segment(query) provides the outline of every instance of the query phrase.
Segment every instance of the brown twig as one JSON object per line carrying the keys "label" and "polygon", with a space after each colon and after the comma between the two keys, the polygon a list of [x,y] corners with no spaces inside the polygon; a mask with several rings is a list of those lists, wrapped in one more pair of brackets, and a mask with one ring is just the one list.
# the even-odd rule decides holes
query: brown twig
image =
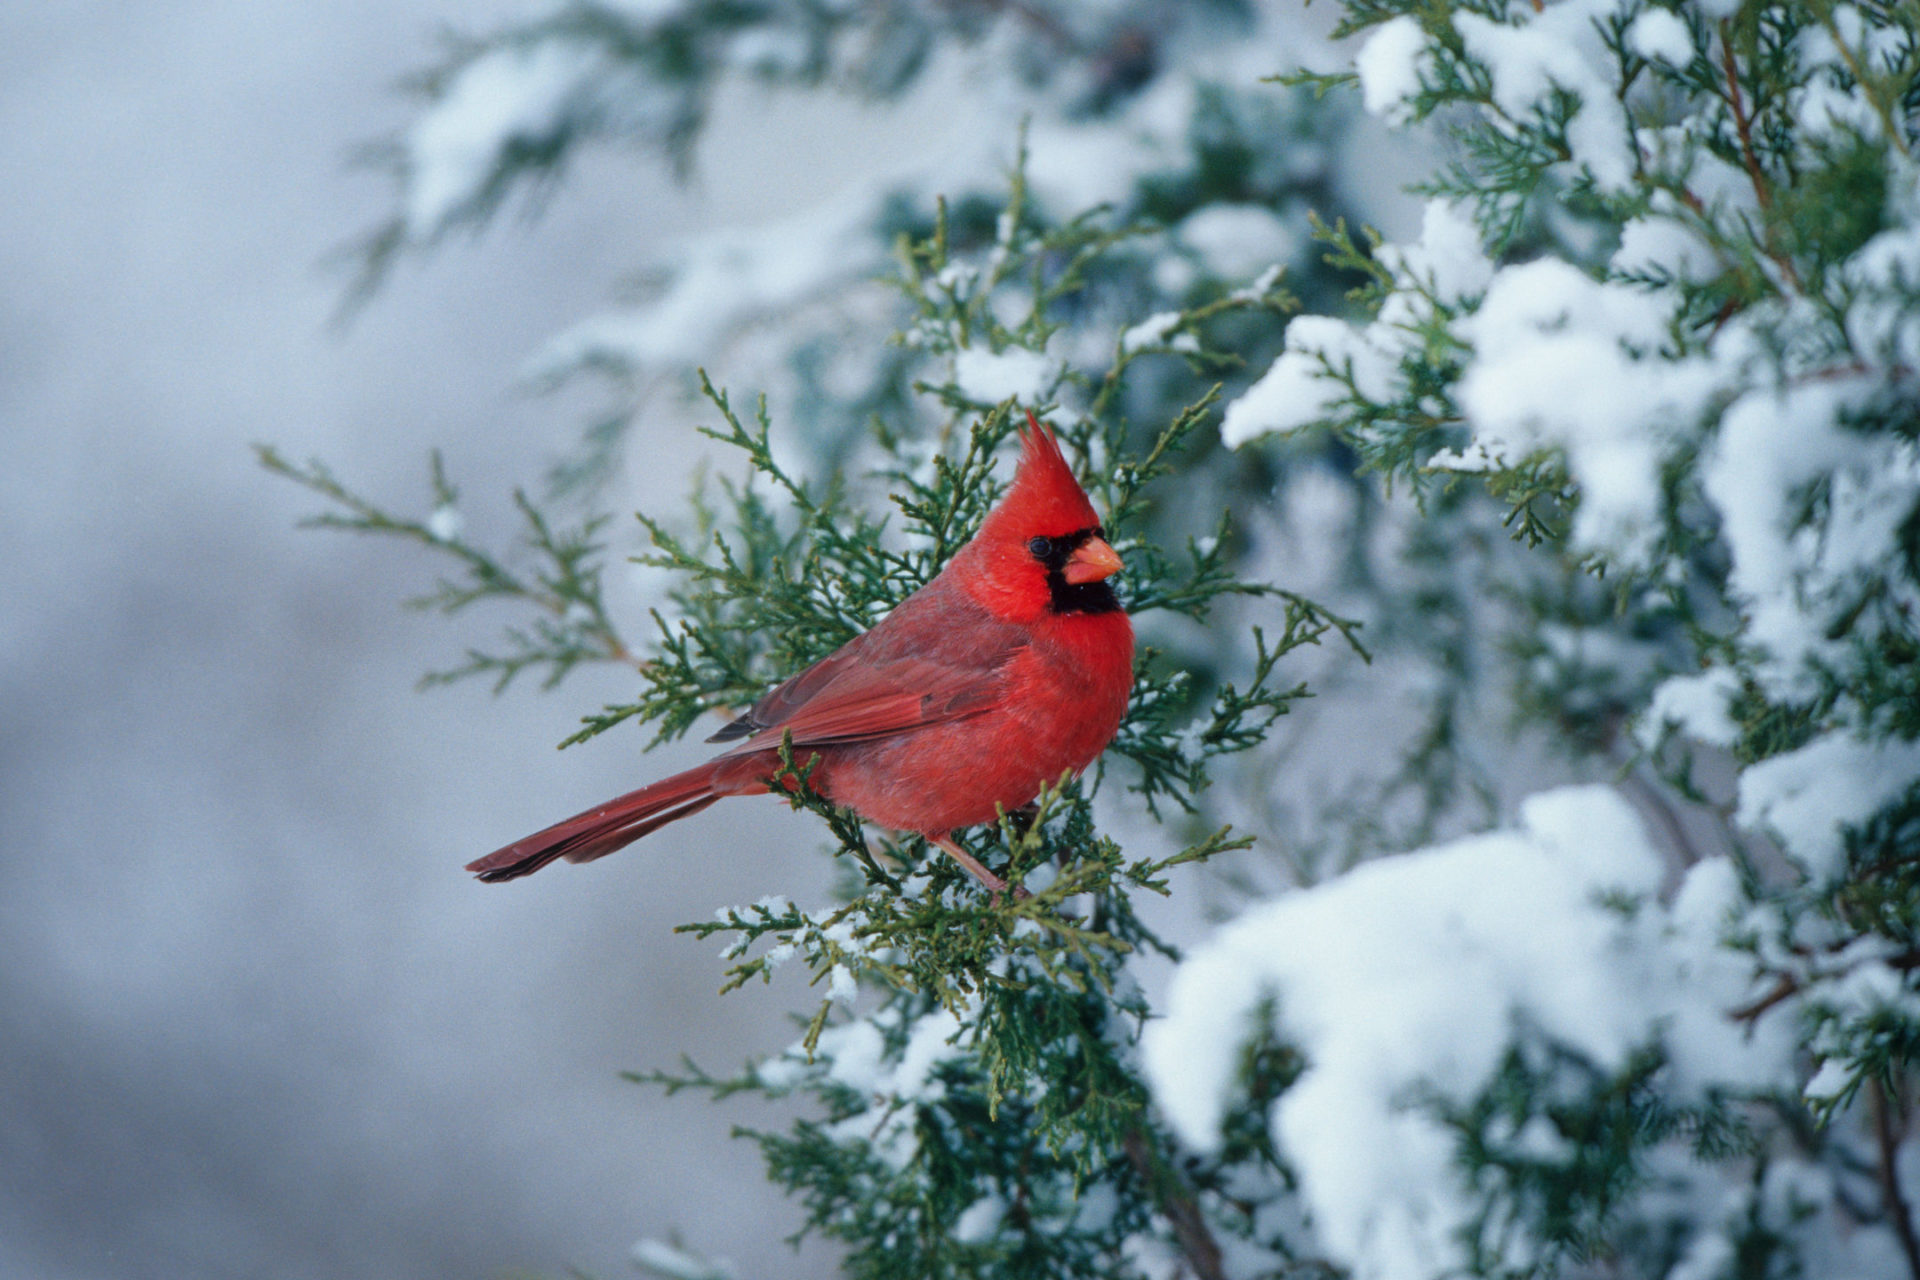
{"label": "brown twig", "polygon": [[[1728,1011],[1728,1017],[1735,1021],[1750,1022],[1803,989],[1803,982],[1799,976],[1791,973],[1776,974],[1775,983],[1767,992],[1747,1003]],[[1889,968],[1906,972],[1920,967],[1920,949],[1913,949],[1887,958],[1884,962]]]}
{"label": "brown twig", "polygon": [[1226,1280],[1221,1252],[1192,1193],[1152,1146],[1149,1137],[1141,1130],[1135,1129],[1126,1136],[1123,1145],[1130,1163],[1148,1186],[1159,1208],[1169,1221],[1185,1258],[1198,1280]]}
{"label": "brown twig", "polygon": [[1887,1211],[1906,1258],[1912,1280],[1920,1280],[1920,1237],[1916,1233],[1912,1213],[1900,1184],[1897,1161],[1902,1135],[1896,1131],[1890,1101],[1881,1082],[1876,1080],[1869,1083],[1869,1095],[1878,1149],[1877,1173],[1883,1189]]}
{"label": "brown twig", "polygon": [[[1723,19],[1718,23],[1722,47],[1722,62],[1727,84],[1729,105],[1733,115],[1744,163],[1763,217],[1772,210],[1772,192],[1759,162],[1753,142],[1751,126],[1739,80],[1738,67],[1733,48],[1729,20]],[[1796,267],[1787,256],[1768,245],[1766,254],[1781,270],[1783,275],[1796,291],[1804,292]],[[1765,230],[1763,236],[1770,239],[1771,230]]]}
{"label": "brown twig", "polygon": [[1729,1011],[1728,1017],[1737,1022],[1752,1022],[1775,1006],[1798,992],[1802,988],[1799,980],[1791,974],[1780,974],[1769,991],[1746,1004]]}
{"label": "brown twig", "polygon": [[1729,93],[1729,104],[1733,114],[1744,162],[1763,213],[1771,208],[1771,193],[1757,159],[1738,75],[1737,63],[1732,45],[1729,22],[1723,18],[1719,24],[1722,47],[1722,60]]}

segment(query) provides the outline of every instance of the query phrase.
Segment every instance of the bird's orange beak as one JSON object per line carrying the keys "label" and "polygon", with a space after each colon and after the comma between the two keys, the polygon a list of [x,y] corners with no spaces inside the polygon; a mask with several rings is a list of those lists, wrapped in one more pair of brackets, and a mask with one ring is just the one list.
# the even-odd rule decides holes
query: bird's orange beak
{"label": "bird's orange beak", "polygon": [[1088,539],[1075,550],[1064,565],[1063,576],[1068,584],[1078,585],[1101,581],[1120,571],[1124,567],[1120,557],[1106,541],[1095,537]]}

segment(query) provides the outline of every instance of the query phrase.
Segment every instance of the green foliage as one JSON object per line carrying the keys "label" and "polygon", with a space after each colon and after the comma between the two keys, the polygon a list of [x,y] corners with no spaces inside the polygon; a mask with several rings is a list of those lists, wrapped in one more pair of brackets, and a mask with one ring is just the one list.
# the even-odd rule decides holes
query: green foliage
{"label": "green foliage", "polygon": [[[1467,1230],[1476,1274],[1504,1275],[1508,1258],[1531,1253],[1537,1260],[1531,1274],[1552,1274],[1563,1267],[1597,1263],[1617,1251],[1622,1212],[1652,1177],[1647,1156],[1663,1143],[1681,1139],[1697,1153],[1722,1161],[1752,1154],[1755,1140],[1736,1111],[1675,1105],[1660,1089],[1659,1072],[1668,1065],[1658,1049],[1643,1050],[1615,1071],[1602,1070],[1572,1050],[1523,1035],[1505,1057],[1487,1089],[1465,1107],[1442,1106],[1447,1124],[1457,1134],[1459,1167],[1485,1195]],[[1662,1274],[1676,1261],[1671,1255],[1635,1259],[1647,1274]]]}
{"label": "green foliage", "polygon": [[495,692],[502,692],[523,670],[547,668],[542,687],[554,688],[578,665],[588,662],[637,662],[618,635],[603,603],[601,572],[606,516],[592,516],[573,526],[559,525],[519,490],[513,499],[525,526],[524,543],[534,565],[520,572],[507,567],[502,558],[462,538],[457,491],[448,479],[438,451],[431,459],[432,512],[420,520],[394,514],[346,488],[323,462],[293,463],[269,445],[256,445],[256,456],[265,469],[291,480],[328,501],[334,509],[303,521],[303,526],[398,538],[425,546],[453,563],[456,576],[439,578],[433,590],[408,602],[411,607],[452,615],[484,600],[528,607],[531,621],[506,628],[499,649],[470,649],[462,665],[426,675],[423,686],[452,683],[473,676],[491,677]]}

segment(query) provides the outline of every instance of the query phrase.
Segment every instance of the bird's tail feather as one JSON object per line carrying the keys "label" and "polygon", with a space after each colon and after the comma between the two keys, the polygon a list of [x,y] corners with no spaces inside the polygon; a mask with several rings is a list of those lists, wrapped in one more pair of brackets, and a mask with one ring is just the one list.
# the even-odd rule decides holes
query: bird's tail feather
{"label": "bird's tail feather", "polygon": [[703,810],[723,794],[715,789],[716,762],[711,762],[614,799],[548,827],[466,865],[483,882],[497,882],[523,877],[558,859],[584,863],[610,854],[667,824]]}

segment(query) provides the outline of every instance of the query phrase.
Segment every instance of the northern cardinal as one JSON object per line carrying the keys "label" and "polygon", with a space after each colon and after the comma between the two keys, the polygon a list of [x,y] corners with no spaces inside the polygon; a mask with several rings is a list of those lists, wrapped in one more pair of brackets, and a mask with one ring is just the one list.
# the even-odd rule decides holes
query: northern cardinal
{"label": "northern cardinal", "polygon": [[923,835],[996,893],[1006,884],[953,841],[949,833],[1029,803],[1043,786],[1085,769],[1114,737],[1125,711],[1132,681],[1133,632],[1108,579],[1123,567],[1051,432],[1029,413],[1020,465],[1010,490],[940,573],[868,631],[777,687],[708,741],[738,744],[709,762],[587,810],[467,865],[483,882],[516,879],[560,858],[582,863],[611,853],[667,824],[701,811],[724,796],[764,793],[781,767],[777,748],[789,732],[795,764],[819,756],[809,781],[824,797],[884,827]]}

